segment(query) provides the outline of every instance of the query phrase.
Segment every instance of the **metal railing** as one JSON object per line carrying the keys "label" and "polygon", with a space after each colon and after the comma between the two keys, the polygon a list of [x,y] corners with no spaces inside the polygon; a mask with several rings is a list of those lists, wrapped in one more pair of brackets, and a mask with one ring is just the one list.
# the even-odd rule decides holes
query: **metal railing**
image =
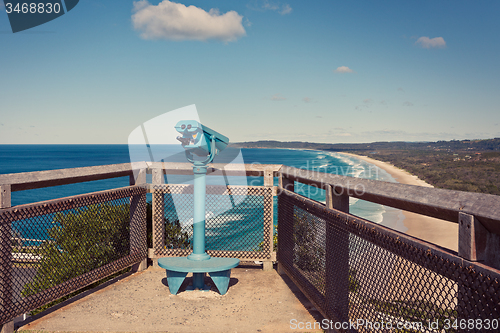
{"label": "metal railing", "polygon": [[[429,321],[442,329],[448,320],[452,325],[458,320],[457,330],[471,319],[485,321],[500,318],[500,271],[500,197],[489,195],[427,188],[340,176],[276,165],[224,165],[212,164],[208,175],[264,177],[264,186],[212,186],[207,189],[209,207],[206,211],[216,211],[220,202],[229,202],[232,206],[207,218],[207,247],[210,255],[235,257],[245,260],[261,260],[268,269],[275,258],[272,243],[273,198],[278,197],[278,260],[280,269],[291,277],[325,317],[341,325],[350,321],[364,320],[376,325],[385,322],[409,324]],[[190,185],[166,184],[164,175],[192,175],[191,165],[187,163],[138,163],[48,171],[0,176],[0,322],[5,323],[15,316],[70,292],[102,277],[134,264],[144,263],[146,245],[146,192],[153,194],[152,211],[153,220],[152,233],[153,246],[147,253],[149,258],[186,255],[190,252],[189,242],[173,242],[166,237],[168,229],[189,240],[190,226],[179,218],[180,211],[189,211],[192,198]],[[459,252],[450,251],[349,214],[349,196],[421,214],[459,223]],[[129,176],[131,187],[32,204],[10,207],[11,192],[29,189],[124,176]],[[94,240],[83,245],[68,241],[68,234],[77,240],[72,225],[86,225],[95,227],[93,221],[107,214],[111,216],[108,223],[97,223],[102,227],[108,225],[110,238]],[[100,254],[109,261],[98,260],[76,276],[67,276],[55,284],[43,267],[63,267],[65,262],[93,260]],[[326,190],[326,203],[322,204],[294,193],[295,181]],[[25,223],[46,234],[17,235],[12,231],[16,223]],[[37,267],[20,279],[17,271],[31,265]],[[344,330],[370,331],[370,327],[350,327]],[[240,236],[236,243],[227,242],[235,233]],[[246,197],[237,204],[231,203],[237,196]],[[274,177],[279,177],[280,187],[273,186]],[[73,250],[82,255],[70,257],[70,246]],[[146,181],[146,174],[152,174],[150,185]],[[414,331],[428,331],[432,328],[418,328]],[[61,258],[54,262],[48,261],[50,257]],[[67,219],[68,227],[62,227]]]}
{"label": "metal railing", "polygon": [[[0,175],[0,325],[10,322],[16,317],[40,307],[133,265],[139,270],[144,269],[148,255],[153,260],[163,256],[180,256],[189,253],[189,227],[178,231],[179,236],[187,236],[183,245],[166,242],[165,235],[166,222],[179,210],[191,211],[192,190],[189,185],[164,185],[164,175],[192,175],[192,166],[187,163],[143,163],[123,164]],[[211,164],[209,175],[264,177],[264,186],[257,187],[229,186],[222,188],[216,186],[209,187],[208,193],[214,206],[220,205],[220,198],[227,197],[233,202],[237,196],[246,198],[236,206],[212,219],[207,220],[207,228],[214,236],[207,237],[209,254],[215,256],[235,257],[245,260],[262,260],[266,269],[270,269],[277,255],[273,250],[273,197],[277,196],[273,180],[279,169],[280,165],[225,165]],[[129,176],[131,186],[123,188],[80,195],[11,207],[11,192],[120,177]],[[154,247],[148,250],[147,241],[147,212],[146,193],[153,193],[153,207],[154,225],[152,229]],[[173,196],[181,197],[175,208]],[[152,175],[150,184],[146,183],[147,173]],[[228,242],[232,234],[237,242]],[[227,225],[228,219],[234,219],[232,225]]]}
{"label": "metal railing", "polygon": [[[214,163],[208,169],[207,176],[242,177],[263,177],[263,186],[207,186],[207,225],[206,248],[209,255],[217,257],[229,257],[249,261],[259,260],[263,262],[265,271],[272,269],[272,264],[276,259],[276,253],[273,248],[273,221],[274,211],[273,200],[276,196],[277,186],[272,185],[275,177],[282,165],[236,164],[223,165]],[[172,228],[172,223],[180,223],[178,214],[185,210],[191,217],[193,204],[192,186],[180,184],[164,184],[164,175],[192,175],[192,165],[188,163],[148,163],[148,173],[152,173],[152,183],[149,190],[153,195],[153,247],[149,252],[149,257],[153,259],[166,256],[185,256],[192,252],[187,246],[167,244],[165,227]],[[188,222],[177,226],[179,234],[190,236],[192,228]],[[222,210],[222,214],[217,213]]]}
{"label": "metal railing", "polygon": [[[443,190],[345,177],[286,167],[280,170],[280,184],[278,199],[278,267],[291,278],[329,321],[324,327],[335,331],[360,332],[403,330],[414,332],[445,332],[497,330],[500,326],[500,271],[490,266],[498,267],[497,254],[500,248],[500,243],[493,243],[499,236],[494,233],[500,225],[500,197],[490,195]],[[349,196],[459,223],[459,254],[349,214]],[[322,204],[295,193],[295,181],[326,190],[326,204]],[[478,256],[484,262],[477,262]]]}
{"label": "metal railing", "polygon": [[[206,219],[206,230],[205,247],[209,256],[237,258],[241,260],[252,261],[257,260],[271,262],[276,259],[273,253],[273,187],[221,186],[207,186]],[[153,241],[154,255],[159,257],[170,256],[188,256],[192,251],[191,247],[184,243],[176,243],[166,238],[166,228],[177,228],[173,234],[178,240],[178,235],[187,239],[192,236],[192,221],[181,225],[179,221],[179,215],[192,216],[193,198],[193,185],[154,185],[153,190]]]}
{"label": "metal railing", "polygon": [[[138,185],[125,188],[98,192],[14,207],[0,210],[0,225],[2,238],[0,244],[0,324],[4,322],[58,299],[128,267],[143,261],[147,257],[146,234],[146,189]],[[25,237],[17,237],[22,229]]]}

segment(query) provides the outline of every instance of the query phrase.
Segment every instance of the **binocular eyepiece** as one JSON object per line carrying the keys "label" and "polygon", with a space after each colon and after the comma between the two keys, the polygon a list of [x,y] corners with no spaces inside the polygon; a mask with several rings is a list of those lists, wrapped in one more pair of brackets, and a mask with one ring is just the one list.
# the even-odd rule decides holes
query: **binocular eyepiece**
{"label": "binocular eyepiece", "polygon": [[[187,152],[200,156],[214,155],[226,148],[229,142],[229,139],[223,135],[205,126],[194,120],[184,120],[178,122],[175,128],[181,135],[176,138]],[[215,151],[212,151],[212,146],[215,147]]]}
{"label": "binocular eyepiece", "polygon": [[194,143],[194,141],[189,139],[190,138],[186,138],[179,136],[178,135],[176,139],[181,142],[181,144],[183,147],[190,144],[191,142]]}

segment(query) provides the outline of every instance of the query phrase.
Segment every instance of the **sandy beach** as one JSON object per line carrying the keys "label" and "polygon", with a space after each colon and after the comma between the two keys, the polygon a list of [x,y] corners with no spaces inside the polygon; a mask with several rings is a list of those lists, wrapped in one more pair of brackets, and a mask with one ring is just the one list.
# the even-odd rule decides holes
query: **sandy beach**
{"label": "sandy beach", "polygon": [[[425,216],[406,211],[402,211],[404,215],[403,225],[407,228],[406,234],[428,241],[455,251],[458,251],[458,223],[454,223]],[[374,165],[390,174],[397,182],[404,184],[428,187],[434,187],[416,176],[411,174],[388,163],[379,161],[366,156],[344,153],[340,153],[358,158]]]}

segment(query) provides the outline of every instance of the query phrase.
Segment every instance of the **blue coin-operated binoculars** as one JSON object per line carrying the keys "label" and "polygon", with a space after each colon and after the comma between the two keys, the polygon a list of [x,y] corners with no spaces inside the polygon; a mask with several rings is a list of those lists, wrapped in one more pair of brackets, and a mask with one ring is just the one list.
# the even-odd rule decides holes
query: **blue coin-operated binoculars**
{"label": "blue coin-operated binoculars", "polygon": [[[188,272],[193,272],[193,285],[186,288],[190,290],[207,290],[211,289],[204,284],[205,274],[209,274],[222,296],[227,292],[230,276],[230,270],[239,264],[239,259],[231,258],[212,258],[205,251],[205,205],[207,164],[212,162],[215,156],[228,145],[230,139],[192,119],[178,122],[175,128],[182,135],[177,137],[184,149],[188,161],[193,163],[194,181],[194,205],[193,228],[193,253],[186,257],[175,257],[159,258],[158,265],[167,270],[167,279],[170,291],[173,295],[177,293]],[[194,155],[202,158],[198,161]]]}

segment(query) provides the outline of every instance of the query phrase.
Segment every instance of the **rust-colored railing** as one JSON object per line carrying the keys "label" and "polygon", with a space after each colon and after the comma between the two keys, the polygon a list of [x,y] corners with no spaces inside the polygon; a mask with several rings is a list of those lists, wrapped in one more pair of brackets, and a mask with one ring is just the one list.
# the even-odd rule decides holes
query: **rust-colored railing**
{"label": "rust-colored railing", "polygon": [[[231,186],[209,189],[215,204],[226,197],[242,195],[248,196],[247,207],[233,207],[213,219],[215,229],[231,215],[256,223],[249,239],[236,246],[212,248],[211,255],[233,256],[249,260],[262,260],[267,268],[275,258],[272,248],[273,197],[278,196],[278,259],[280,269],[291,277],[331,323],[341,325],[340,330],[374,331],[367,326],[345,327],[345,323],[365,321],[377,325],[386,322],[429,326],[417,327],[416,331],[430,331],[436,327],[444,329],[446,324],[452,325],[449,331],[460,331],[464,325],[473,325],[475,331],[479,324],[492,326],[500,317],[499,286],[500,248],[500,196],[443,190],[346,177],[276,165],[213,165],[209,168],[209,175],[264,177],[264,186]],[[166,220],[181,223],[170,213],[180,205],[186,210],[190,204],[190,185],[166,185],[164,175],[192,175],[191,165],[186,163],[145,163],[140,163],[48,171],[0,176],[0,265],[10,268],[0,270],[0,305],[3,324],[19,314],[70,292],[67,286],[75,284],[79,287],[120,268],[144,262],[146,234],[141,226],[145,225],[145,192],[153,193],[153,246],[147,253],[152,260],[162,256],[183,255],[190,252],[189,245],[174,245],[165,238]],[[127,217],[128,231],[117,232],[114,249],[103,246],[101,252],[118,253],[111,262],[99,262],[86,272],[68,278],[56,286],[46,284],[43,278],[36,277],[41,268],[30,271],[29,277],[14,285],[16,270],[30,266],[47,267],[50,256],[59,252],[65,260],[70,260],[61,228],[66,217],[78,224],[80,218],[101,215],[105,210],[117,216]],[[459,249],[458,254],[349,214],[349,196],[453,222],[459,224]],[[29,189],[124,176],[129,176],[132,187],[10,208],[11,192]],[[326,203],[322,204],[294,193],[295,181],[326,190]],[[37,234],[20,236],[12,233],[14,223],[38,223],[48,237],[37,238]],[[189,236],[189,224],[184,224],[180,231]],[[119,220],[109,223],[111,229],[122,224]],[[274,177],[279,177],[280,186],[274,186]],[[147,174],[151,174],[151,183],[146,182]],[[238,227],[247,227],[242,221]],[[97,250],[90,246],[87,251]]]}
{"label": "rust-colored railing", "polygon": [[[192,174],[192,166],[187,163],[142,163],[108,165],[91,167],[0,175],[0,325],[5,324],[11,328],[13,318],[47,304],[134,264],[136,270],[144,269],[147,255],[154,260],[161,256],[184,255],[185,249],[176,249],[165,243],[164,233],[166,218],[165,211],[176,210],[171,199],[172,189],[178,189],[185,209],[190,209],[190,187],[186,185],[165,185],[165,174],[184,175]],[[211,175],[264,177],[264,186],[255,187],[231,186],[222,188],[210,187],[209,196],[220,195],[233,198],[239,195],[246,198],[242,204],[206,223],[211,228],[211,221],[216,227],[232,217],[247,237],[239,240],[239,245],[235,247],[228,244],[221,246],[218,238],[211,239],[212,248],[208,247],[210,255],[235,257],[247,260],[262,260],[266,269],[270,269],[276,257],[272,244],[273,228],[273,197],[277,196],[273,180],[280,166],[273,165],[226,165],[212,164],[207,172]],[[18,191],[120,177],[130,176],[130,187],[74,196],[65,198],[11,207],[11,195]],[[153,192],[154,201],[152,205],[156,223],[153,231],[155,247],[148,250],[146,225],[147,211],[146,195]],[[147,174],[151,174],[151,183],[147,183]],[[23,229],[25,236],[17,232],[19,228]],[[212,198],[214,205],[218,204],[216,199]]]}
{"label": "rust-colored railing", "polygon": [[[287,167],[282,167],[280,174],[280,187],[278,191],[278,255],[279,269],[288,275],[314,304],[326,319],[322,328],[350,332],[397,331],[422,332],[470,332],[497,331],[500,326],[500,272],[497,268],[500,245],[497,232],[500,225],[500,196],[426,188],[338,176]],[[349,214],[349,200],[350,196],[459,223],[459,253],[448,250]],[[326,203],[322,204],[295,193],[295,181],[326,190]]]}
{"label": "rust-colored railing", "polygon": [[[0,323],[4,323],[19,315],[31,311],[89,285],[146,259],[147,254],[146,237],[146,187],[131,186],[125,188],[98,192],[42,202],[17,206],[0,210],[0,231],[2,235],[0,245]],[[29,237],[16,237],[21,230]]]}

